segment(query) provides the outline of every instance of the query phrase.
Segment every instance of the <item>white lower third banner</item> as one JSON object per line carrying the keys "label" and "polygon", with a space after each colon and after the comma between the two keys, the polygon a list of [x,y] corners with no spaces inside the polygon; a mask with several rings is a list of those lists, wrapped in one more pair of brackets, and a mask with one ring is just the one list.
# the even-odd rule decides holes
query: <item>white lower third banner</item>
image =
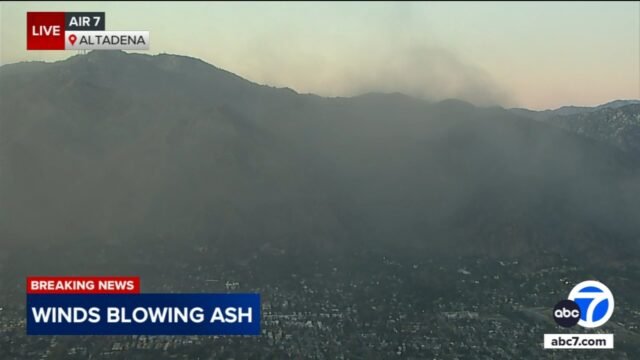
{"label": "white lower third banner", "polygon": [[614,348],[614,334],[544,334],[544,349],[612,349]]}
{"label": "white lower third banner", "polygon": [[65,31],[65,50],[148,50],[150,43],[149,31]]}

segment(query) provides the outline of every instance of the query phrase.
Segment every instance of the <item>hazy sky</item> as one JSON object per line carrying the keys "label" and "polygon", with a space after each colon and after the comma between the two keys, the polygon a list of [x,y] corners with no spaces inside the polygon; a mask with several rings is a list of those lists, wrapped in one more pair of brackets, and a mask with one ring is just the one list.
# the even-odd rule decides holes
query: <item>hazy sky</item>
{"label": "hazy sky", "polygon": [[0,7],[0,62],[4,64],[27,60],[55,60],[65,58],[75,53],[60,51],[26,51],[26,11],[106,11],[106,30],[149,30],[151,34],[151,53],[173,53],[197,57],[256,82],[290,87],[298,91],[330,96],[353,95],[370,91],[396,91],[433,99],[452,97],[463,98],[479,104],[495,103],[539,109],[567,105],[595,105],[615,99],[640,98],[640,2],[564,3],[367,3],[224,3],[192,2],[87,3],[1,2]]}

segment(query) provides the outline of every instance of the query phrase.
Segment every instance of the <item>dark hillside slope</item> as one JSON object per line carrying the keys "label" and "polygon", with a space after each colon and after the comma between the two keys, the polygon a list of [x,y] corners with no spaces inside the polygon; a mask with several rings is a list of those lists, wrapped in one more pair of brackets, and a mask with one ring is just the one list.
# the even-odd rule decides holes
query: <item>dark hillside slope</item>
{"label": "dark hillside slope", "polygon": [[369,94],[352,98],[324,98],[258,85],[196,59],[171,55],[151,56],[104,51],[49,64],[23,63],[0,67],[0,240],[3,244],[32,243],[44,244],[77,241],[102,243],[172,241],[188,244],[215,244],[224,249],[255,249],[268,245],[276,248],[337,253],[365,248],[414,254],[436,251],[453,255],[482,254],[516,256],[542,250],[620,257],[638,248],[640,229],[640,185],[637,162],[617,149],[497,108],[478,108],[455,99],[431,104],[399,94]]}

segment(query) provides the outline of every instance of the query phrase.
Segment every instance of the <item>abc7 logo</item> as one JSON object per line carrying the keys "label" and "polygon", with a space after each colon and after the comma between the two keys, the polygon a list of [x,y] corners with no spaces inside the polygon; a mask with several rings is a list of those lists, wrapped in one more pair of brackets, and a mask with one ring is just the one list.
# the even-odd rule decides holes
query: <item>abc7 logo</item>
{"label": "abc7 logo", "polygon": [[567,300],[562,300],[554,307],[553,316],[557,324],[564,327],[571,327],[577,324],[586,328],[593,328],[601,326],[609,320],[613,312],[614,306],[614,300],[611,291],[602,283],[595,281],[585,281],[575,286],[571,291]]}
{"label": "abc7 logo", "polygon": [[577,324],[581,316],[581,312],[579,307],[574,301],[570,300],[562,300],[556,304],[553,311],[553,315],[554,319],[558,325],[565,327],[571,327]]}

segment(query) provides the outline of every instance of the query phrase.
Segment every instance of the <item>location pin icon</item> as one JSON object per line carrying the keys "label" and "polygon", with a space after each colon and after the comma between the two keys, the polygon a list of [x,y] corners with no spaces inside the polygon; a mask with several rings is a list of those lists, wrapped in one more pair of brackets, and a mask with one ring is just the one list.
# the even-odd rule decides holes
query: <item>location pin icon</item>
{"label": "location pin icon", "polygon": [[72,34],[69,36],[69,40],[72,45],[74,45],[74,44],[77,39],[76,35]]}

